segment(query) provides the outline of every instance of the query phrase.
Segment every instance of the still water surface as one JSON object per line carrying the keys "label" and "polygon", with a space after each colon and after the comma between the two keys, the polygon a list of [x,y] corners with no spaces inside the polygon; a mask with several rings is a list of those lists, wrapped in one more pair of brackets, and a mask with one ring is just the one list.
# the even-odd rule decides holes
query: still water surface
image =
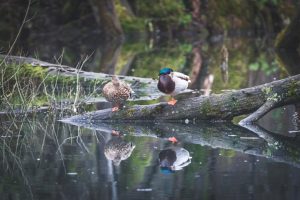
{"label": "still water surface", "polygon": [[[27,119],[21,119],[14,122],[2,120],[1,139],[1,146],[0,191],[1,199],[98,199],[275,199],[300,199],[300,169],[299,155],[300,149],[296,143],[285,142],[272,138],[276,143],[268,143],[250,131],[234,125],[225,123],[213,124],[202,122],[194,124],[100,124],[93,126],[88,125],[81,127],[65,124],[57,121],[58,118],[48,115],[42,115]],[[168,172],[160,168],[159,155],[164,149],[185,149],[191,158],[189,163],[180,170]],[[114,162],[104,153],[108,148],[122,157],[119,163]],[[175,144],[171,143],[168,138],[174,136],[180,141]],[[111,134],[113,130],[120,132],[119,137]]]}

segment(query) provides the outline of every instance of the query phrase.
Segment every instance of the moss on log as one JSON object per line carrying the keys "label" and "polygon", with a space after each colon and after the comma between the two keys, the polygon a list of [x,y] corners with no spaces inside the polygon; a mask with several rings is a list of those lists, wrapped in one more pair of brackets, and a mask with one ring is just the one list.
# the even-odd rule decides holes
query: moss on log
{"label": "moss on log", "polygon": [[232,120],[233,117],[254,112],[268,101],[276,101],[276,107],[277,107],[287,104],[295,103],[300,101],[300,75],[296,75],[288,78],[257,86],[221,94],[215,94],[208,96],[202,96],[189,98],[178,101],[175,106],[171,106],[166,103],[161,103],[149,105],[138,105],[130,107],[127,107],[117,112],[111,112],[111,109],[100,110],[72,117],[65,120],[72,121],[79,121],[81,120],[89,122],[96,121],[125,121],[148,120],[154,121],[187,120]]}

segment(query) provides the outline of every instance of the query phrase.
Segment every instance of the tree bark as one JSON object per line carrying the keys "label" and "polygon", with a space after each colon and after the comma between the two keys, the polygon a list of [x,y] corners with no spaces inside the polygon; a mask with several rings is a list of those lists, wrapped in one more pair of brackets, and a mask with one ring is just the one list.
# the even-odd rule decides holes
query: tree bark
{"label": "tree bark", "polygon": [[111,40],[122,41],[123,39],[123,31],[118,17],[115,10],[114,0],[90,0],[94,13],[96,19],[104,29],[103,30],[105,39],[107,40]]}
{"label": "tree bark", "polygon": [[[300,75],[296,75],[288,78],[257,86],[221,94],[214,94],[210,96],[203,96],[188,98],[180,100],[173,106],[171,106],[166,103],[161,103],[149,105],[138,105],[130,107],[127,107],[117,112],[111,112],[111,109],[101,110],[87,113],[83,115],[74,116],[68,119],[71,121],[78,121],[83,120],[87,122],[87,123],[95,121],[136,121],[140,120],[163,121],[174,121],[183,120],[187,121],[202,120],[232,120],[233,117],[254,112],[262,106],[268,101],[274,100],[276,103],[275,107],[293,103],[300,101]],[[243,121],[247,124],[254,121]]]}
{"label": "tree bark", "polygon": [[196,44],[193,46],[192,53],[192,57],[193,55],[192,62],[192,66],[191,83],[192,87],[196,87],[197,85],[196,83],[200,74],[202,67],[202,61],[201,50],[201,46],[200,44]]}
{"label": "tree bark", "polygon": [[278,41],[276,46],[278,50],[279,49],[282,49],[292,51],[296,51],[298,47],[299,49],[300,43],[300,28],[299,30],[300,24],[300,5],[297,12],[297,13],[294,19],[292,19],[292,20],[288,27],[281,32],[277,38]]}

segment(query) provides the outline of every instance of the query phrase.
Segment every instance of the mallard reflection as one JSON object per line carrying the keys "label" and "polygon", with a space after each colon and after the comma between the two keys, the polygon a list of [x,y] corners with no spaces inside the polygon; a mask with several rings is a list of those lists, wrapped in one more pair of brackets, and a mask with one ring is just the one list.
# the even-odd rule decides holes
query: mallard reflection
{"label": "mallard reflection", "polygon": [[161,172],[166,174],[168,173],[172,173],[178,170],[180,170],[182,169],[191,163],[191,158],[189,152],[185,149],[181,147],[173,147],[162,150],[159,154],[159,160],[160,168]]}

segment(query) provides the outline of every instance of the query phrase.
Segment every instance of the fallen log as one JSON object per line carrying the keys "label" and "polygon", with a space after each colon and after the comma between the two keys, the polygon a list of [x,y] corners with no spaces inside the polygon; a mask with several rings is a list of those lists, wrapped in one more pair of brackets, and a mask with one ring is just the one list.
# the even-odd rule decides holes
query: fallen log
{"label": "fallen log", "polygon": [[284,105],[295,103],[300,101],[300,75],[294,76],[253,87],[220,94],[213,94],[209,96],[199,96],[180,100],[173,106],[171,106],[166,103],[160,103],[149,105],[137,105],[130,107],[126,107],[117,112],[111,112],[111,109],[100,110],[79,115],[63,120],[66,121],[84,121],[88,122],[99,121],[134,121],[143,120],[158,121],[183,120],[187,121],[200,120],[232,120],[233,117],[255,112],[240,123],[242,124],[248,124],[256,121],[269,111],[274,108]]}
{"label": "fallen log", "polygon": [[[74,77],[78,76],[81,78],[92,79],[96,79],[111,80],[111,75],[103,73],[88,72],[83,70],[79,69],[78,70],[79,66],[76,68],[65,65],[49,63],[49,62],[42,61],[34,58],[28,57],[17,56],[1,55],[0,53],[0,60],[4,60],[4,64],[10,64],[12,63],[20,65],[24,64],[28,64],[34,66],[40,66],[46,68],[48,73],[54,75],[68,76],[72,76]],[[146,84],[153,84],[156,86],[155,80],[151,78],[145,78],[129,76],[117,76],[121,79],[130,82],[135,82],[137,81]]]}
{"label": "fallen log", "polygon": [[[198,94],[191,94],[192,98],[186,97],[178,101],[175,106],[171,106],[166,103],[161,103],[149,105],[138,105],[124,108],[118,112],[111,113],[111,109],[101,110],[87,113],[83,115],[78,115],[64,120],[100,121],[131,121],[142,120],[157,121],[200,120],[232,120],[233,117],[251,113],[251,115],[240,122],[241,125],[253,123],[259,119],[272,109],[284,105],[300,102],[300,75],[296,75],[280,80],[249,88],[218,94],[213,94],[209,96],[198,96]],[[47,67],[49,73],[59,74],[66,76],[76,76],[94,79],[105,79],[110,80],[110,75],[99,73],[87,72],[74,68],[62,65],[49,63],[30,58],[14,56],[0,56],[0,59],[5,59],[5,62],[9,62],[28,63],[32,65],[37,65]],[[121,76],[121,78],[129,82],[139,82],[147,85],[147,90],[143,91],[149,95],[160,94],[156,88],[156,81],[148,78],[144,78]]]}

